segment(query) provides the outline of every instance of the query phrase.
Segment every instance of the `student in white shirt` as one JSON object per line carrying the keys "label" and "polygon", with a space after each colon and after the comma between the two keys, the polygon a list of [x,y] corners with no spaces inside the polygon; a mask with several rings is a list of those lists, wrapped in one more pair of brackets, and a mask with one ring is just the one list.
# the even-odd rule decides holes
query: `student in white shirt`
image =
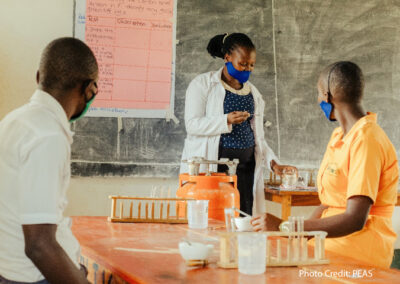
{"label": "student in white shirt", "polygon": [[[241,210],[249,214],[260,214],[265,212],[265,206],[263,168],[267,167],[280,175],[285,168],[295,168],[290,166],[281,165],[274,153],[265,140],[263,127],[264,103],[262,96],[255,86],[248,81],[249,77],[255,66],[256,58],[256,49],[250,38],[246,35],[241,33],[217,35],[210,40],[207,49],[211,56],[222,58],[225,64],[217,71],[213,71],[198,75],[189,85],[186,93],[185,110],[185,122],[187,134],[182,155],[183,160],[193,157],[203,157],[210,160],[216,160],[220,158],[239,159],[237,171]],[[213,166],[212,171],[224,171],[223,167]],[[188,172],[187,165],[181,164],[181,172]]]}
{"label": "student in white shirt", "polygon": [[30,99],[29,103],[9,113],[0,123],[0,274],[0,283],[88,283],[85,273],[78,261],[80,251],[79,244],[70,230],[71,220],[62,216],[67,203],[66,194],[70,179],[70,154],[73,134],[70,130],[70,121],[80,118],[85,112],[97,93],[98,67],[94,54],[86,44],[75,38],[61,38],[53,41],[46,47],[42,55],[37,76],[38,88]]}

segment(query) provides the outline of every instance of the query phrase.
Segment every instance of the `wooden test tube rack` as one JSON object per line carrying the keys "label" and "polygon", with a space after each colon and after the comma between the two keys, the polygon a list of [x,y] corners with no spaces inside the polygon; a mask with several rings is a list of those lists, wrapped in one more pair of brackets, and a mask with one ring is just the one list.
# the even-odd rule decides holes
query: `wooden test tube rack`
{"label": "wooden test tube rack", "polygon": [[[188,223],[187,212],[187,201],[193,199],[173,198],[156,198],[138,197],[116,196],[108,196],[111,201],[111,214],[107,221],[113,222],[130,223]],[[125,216],[126,209],[123,205],[129,202],[129,213]],[[175,205],[175,212],[171,212],[173,205]],[[137,214],[133,214],[134,211],[137,207]],[[160,212],[156,218],[156,210]],[[158,202],[159,208],[155,209]],[[179,212],[184,212],[184,214],[179,214]],[[117,209],[119,205],[119,211]]]}
{"label": "wooden test tube rack", "polygon": [[[288,266],[315,265],[328,264],[329,260],[325,258],[325,238],[328,233],[320,231],[313,232],[261,232],[257,234],[264,234],[267,239],[266,266]],[[217,265],[222,268],[238,268],[238,250],[237,235],[242,234],[250,234],[245,232],[219,232],[220,242],[220,260]],[[307,237],[315,237],[314,255],[309,257],[308,253]],[[287,252],[285,256],[282,255],[283,249],[282,244],[283,238],[287,238]],[[275,255],[273,255],[273,249],[272,242],[276,242]]]}

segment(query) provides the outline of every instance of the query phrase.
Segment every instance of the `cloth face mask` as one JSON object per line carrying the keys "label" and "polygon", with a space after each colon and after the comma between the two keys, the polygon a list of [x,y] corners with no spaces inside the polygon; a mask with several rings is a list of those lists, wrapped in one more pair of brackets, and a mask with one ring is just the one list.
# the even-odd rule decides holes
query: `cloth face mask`
{"label": "cloth face mask", "polygon": [[227,70],[230,76],[231,76],[237,80],[241,83],[245,83],[249,79],[251,72],[252,71],[240,71],[235,68],[232,63],[233,62],[226,62],[225,64],[227,68]]}

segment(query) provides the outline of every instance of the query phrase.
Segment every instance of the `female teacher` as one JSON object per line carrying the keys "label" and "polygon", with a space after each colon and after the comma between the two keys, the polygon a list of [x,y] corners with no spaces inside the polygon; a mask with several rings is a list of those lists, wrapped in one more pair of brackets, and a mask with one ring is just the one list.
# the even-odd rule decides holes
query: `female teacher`
{"label": "female teacher", "polygon": [[[281,174],[284,168],[291,167],[279,165],[279,161],[265,140],[263,126],[264,102],[260,93],[248,80],[251,73],[254,69],[256,58],[255,46],[247,35],[240,33],[218,35],[212,38],[207,47],[209,54],[214,57],[223,58],[225,65],[217,71],[213,71],[198,75],[190,84],[186,92],[185,115],[185,120],[187,135],[185,142],[182,159],[189,159],[194,156],[203,157],[210,160],[216,160],[222,158],[239,159],[239,164],[237,168],[238,184],[238,189],[240,193],[240,209],[248,214],[265,212],[263,166],[270,168],[277,174]],[[225,171],[224,166],[214,167],[211,171]],[[181,164],[181,172],[188,172],[187,165]]]}

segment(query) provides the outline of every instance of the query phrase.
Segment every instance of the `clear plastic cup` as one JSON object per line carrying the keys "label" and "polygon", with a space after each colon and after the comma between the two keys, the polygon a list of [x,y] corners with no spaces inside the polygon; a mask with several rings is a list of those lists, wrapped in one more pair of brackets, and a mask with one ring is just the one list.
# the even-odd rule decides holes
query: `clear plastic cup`
{"label": "clear plastic cup", "polygon": [[292,189],[296,187],[298,181],[298,177],[297,172],[293,169],[285,169],[283,170],[282,183],[282,187],[288,189]]}
{"label": "clear plastic cup", "polygon": [[310,180],[310,172],[308,171],[300,171],[299,173],[298,182],[297,186],[304,188],[309,186]]}
{"label": "clear plastic cup", "polygon": [[265,273],[266,269],[266,237],[264,234],[256,233],[247,233],[243,234],[238,234],[238,268],[240,273],[252,275]]}
{"label": "clear plastic cup", "polygon": [[209,201],[207,200],[190,200],[186,203],[188,203],[188,224],[189,228],[194,229],[204,229],[208,227],[208,205]]}

